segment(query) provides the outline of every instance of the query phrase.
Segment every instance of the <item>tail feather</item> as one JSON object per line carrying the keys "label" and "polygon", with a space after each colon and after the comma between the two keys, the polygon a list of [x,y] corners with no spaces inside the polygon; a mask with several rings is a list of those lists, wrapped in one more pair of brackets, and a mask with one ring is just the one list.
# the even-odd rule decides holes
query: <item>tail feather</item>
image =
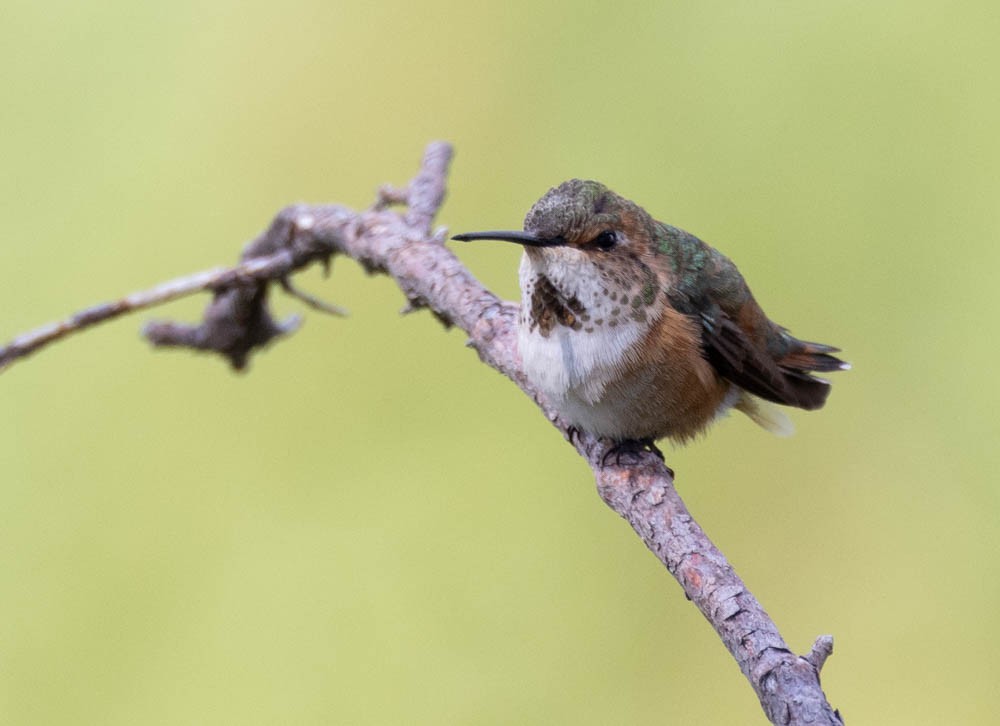
{"label": "tail feather", "polygon": [[735,384],[745,391],[767,401],[812,410],[822,408],[830,392],[829,382],[810,374],[814,373],[849,369],[849,365],[832,354],[839,350],[831,346],[799,340],[780,327],[769,321],[754,302],[749,315],[751,324],[756,314],[756,325],[742,326],[724,311],[716,309],[700,313],[703,350],[706,358],[719,375]]}
{"label": "tail feather", "polygon": [[849,369],[851,365],[830,354],[841,350],[833,346],[798,340],[791,337],[789,351],[778,361],[781,367],[793,370],[825,372]]}
{"label": "tail feather", "polygon": [[791,404],[807,410],[815,410],[823,406],[830,391],[829,381],[810,375],[814,372],[829,372],[849,369],[850,365],[831,354],[839,351],[837,347],[811,342],[798,340],[785,332],[784,336],[787,347],[783,355],[778,358],[777,363],[783,374],[786,385],[790,388],[794,396]]}

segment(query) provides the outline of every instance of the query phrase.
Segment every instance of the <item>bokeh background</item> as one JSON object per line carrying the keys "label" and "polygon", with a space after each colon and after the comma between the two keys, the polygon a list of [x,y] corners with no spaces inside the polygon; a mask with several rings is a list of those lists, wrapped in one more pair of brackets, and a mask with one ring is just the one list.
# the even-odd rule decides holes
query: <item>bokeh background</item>
{"label": "bokeh background", "polygon": [[[836,635],[836,652],[822,673],[827,694],[851,724],[996,723],[1000,594],[997,240],[1000,229],[1000,12],[989,2],[604,3],[312,2],[5,2],[0,10],[0,337],[6,338],[83,306],[189,272],[231,261],[282,205],[299,200],[367,206],[378,183],[408,181],[427,141],[442,137],[457,145],[449,198],[439,221],[453,231],[516,226],[546,188],[572,176],[597,178],[734,257],[770,315],[803,337],[841,345],[852,362],[822,413],[796,414],[797,436],[776,440],[738,416],[669,458],[690,507],[800,653],[822,632]],[[0,721],[13,724],[765,724],[756,699],[714,634],[636,537],[596,496],[589,470],[528,401],[425,313],[402,318],[400,291],[341,259],[328,280],[310,272],[301,285],[353,310],[347,321],[308,314],[304,329],[236,375],[215,359],[149,350],[136,333],[144,318],[197,316],[202,298],[92,330],[0,375]],[[492,290],[515,298],[518,249],[485,244],[455,250]]]}

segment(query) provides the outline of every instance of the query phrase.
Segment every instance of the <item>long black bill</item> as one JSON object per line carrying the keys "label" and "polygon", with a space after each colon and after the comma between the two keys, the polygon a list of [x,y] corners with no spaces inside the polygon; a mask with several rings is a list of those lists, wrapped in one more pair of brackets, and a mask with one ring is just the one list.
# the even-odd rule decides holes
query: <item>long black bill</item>
{"label": "long black bill", "polygon": [[556,246],[566,244],[561,238],[545,239],[521,231],[485,231],[454,235],[452,239],[460,241],[494,240],[511,242],[527,246],[541,247]]}

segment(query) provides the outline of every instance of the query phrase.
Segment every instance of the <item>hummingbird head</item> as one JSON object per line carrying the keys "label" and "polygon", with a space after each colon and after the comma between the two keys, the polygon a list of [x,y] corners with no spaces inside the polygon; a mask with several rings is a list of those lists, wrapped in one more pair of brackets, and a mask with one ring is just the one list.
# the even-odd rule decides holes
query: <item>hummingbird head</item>
{"label": "hummingbird head", "polygon": [[525,232],[541,240],[552,242],[554,246],[567,246],[583,252],[608,252],[617,247],[628,245],[630,235],[640,223],[650,218],[639,206],[616,194],[597,181],[573,179],[551,189],[533,205],[526,216],[524,224]]}
{"label": "hummingbird head", "polygon": [[537,264],[569,265],[575,267],[595,267],[602,271],[609,272],[643,255],[652,242],[655,222],[640,206],[618,195],[599,182],[588,180],[572,179],[552,188],[532,206],[525,218],[523,232],[507,231],[478,232],[456,235],[454,239],[464,241],[491,239],[517,243],[523,245],[527,255]]}
{"label": "hummingbird head", "polygon": [[588,322],[593,320],[593,327],[607,325],[613,328],[626,319],[640,325],[652,318],[662,304],[658,291],[662,288],[656,271],[663,267],[655,243],[656,223],[645,210],[595,181],[573,179],[551,189],[535,203],[525,218],[524,231],[490,231],[456,235],[454,239],[466,241],[489,239],[519,243],[525,248],[520,277],[523,306],[531,315],[530,323],[547,335],[547,323],[588,331]]}

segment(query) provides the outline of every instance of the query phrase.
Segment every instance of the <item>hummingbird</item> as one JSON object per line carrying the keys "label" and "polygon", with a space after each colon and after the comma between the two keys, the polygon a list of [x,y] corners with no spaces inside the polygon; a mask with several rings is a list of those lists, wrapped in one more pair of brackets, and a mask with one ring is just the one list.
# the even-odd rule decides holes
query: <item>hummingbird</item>
{"label": "hummingbird", "polygon": [[851,366],[833,355],[839,348],[797,339],[765,315],[733,261],[692,234],[654,219],[645,209],[595,181],[573,179],[551,189],[532,206],[520,231],[486,231],[455,235],[456,241],[499,240],[524,246],[518,275],[522,297],[518,321],[518,347],[527,380],[548,399],[570,428],[614,441],[616,448],[637,446],[662,456],[654,441],[664,438],[683,444],[731,409],[739,410],[765,429],[782,436],[792,433],[791,421],[775,404],[810,410],[822,408],[830,391],[830,382],[811,374],[847,369]]}

